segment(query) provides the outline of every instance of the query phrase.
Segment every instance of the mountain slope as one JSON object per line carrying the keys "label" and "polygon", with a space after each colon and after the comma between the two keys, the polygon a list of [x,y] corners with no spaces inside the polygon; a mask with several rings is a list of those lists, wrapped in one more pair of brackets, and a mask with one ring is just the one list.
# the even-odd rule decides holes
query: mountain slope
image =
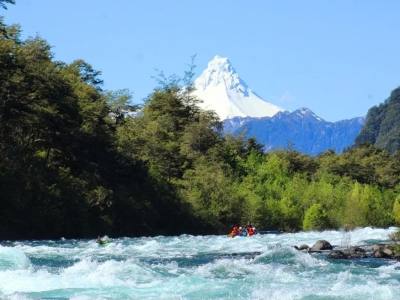
{"label": "mountain slope", "polygon": [[221,120],[238,116],[245,117],[257,117],[272,116],[283,110],[280,108],[264,100],[253,92],[239,76],[227,58],[216,56],[208,63],[208,66],[199,77],[195,80],[194,84],[195,90],[193,94],[203,101],[199,106],[204,109],[209,110],[213,110],[217,113]]}
{"label": "mountain slope", "polygon": [[299,109],[291,113],[283,110],[279,107],[264,100],[252,91],[240,77],[227,58],[216,56],[209,62],[207,67],[195,81],[193,94],[201,100],[200,107],[207,110],[214,110],[224,123],[224,129],[225,133],[239,134],[244,133],[246,137],[254,137],[261,143],[265,145],[266,150],[286,148],[290,145],[299,151],[314,155],[330,149],[340,152],[347,147],[351,146],[359,133],[364,122],[364,118],[356,118],[333,123],[325,121],[306,108]]}
{"label": "mountain slope", "polygon": [[364,118],[357,118],[335,122],[327,122],[316,115],[310,110],[306,108],[302,108],[292,112],[280,112],[273,117],[253,118],[245,118],[237,117],[224,121],[224,129],[226,133],[230,133],[235,135],[242,134],[249,138],[252,137],[256,138],[258,142],[264,144],[266,151],[286,148],[290,146],[299,151],[307,154],[316,155],[329,149],[340,152],[353,144],[364,123]]}
{"label": "mountain slope", "polygon": [[388,99],[383,104],[371,108],[367,115],[365,125],[356,140],[356,144],[360,145],[366,143],[373,144],[378,147],[386,150],[392,153],[400,149],[400,88],[398,88],[393,91]]}

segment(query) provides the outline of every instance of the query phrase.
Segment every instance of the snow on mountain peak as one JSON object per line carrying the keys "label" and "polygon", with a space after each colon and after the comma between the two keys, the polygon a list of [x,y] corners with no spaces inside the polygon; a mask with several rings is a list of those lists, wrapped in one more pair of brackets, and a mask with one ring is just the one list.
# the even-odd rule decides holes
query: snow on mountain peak
{"label": "snow on mountain peak", "polygon": [[294,111],[293,114],[296,114],[300,116],[300,117],[307,116],[311,117],[318,120],[318,121],[322,121],[323,119],[318,116],[312,111],[309,109],[305,107],[303,107]]}
{"label": "snow on mountain peak", "polygon": [[256,117],[273,116],[282,109],[264,100],[254,93],[240,77],[231,64],[228,58],[217,55],[208,63],[207,68],[203,71],[201,75],[195,80],[194,85],[195,88],[194,95],[203,101],[200,105],[203,109],[214,110],[222,120],[236,116],[247,117]]}
{"label": "snow on mountain peak", "polygon": [[232,66],[228,58],[217,55],[209,62],[207,67],[201,75],[195,82],[197,89],[203,91],[210,87],[214,87],[222,84],[226,86],[230,90],[234,90],[245,95],[249,93],[247,84],[241,79],[235,70]]}

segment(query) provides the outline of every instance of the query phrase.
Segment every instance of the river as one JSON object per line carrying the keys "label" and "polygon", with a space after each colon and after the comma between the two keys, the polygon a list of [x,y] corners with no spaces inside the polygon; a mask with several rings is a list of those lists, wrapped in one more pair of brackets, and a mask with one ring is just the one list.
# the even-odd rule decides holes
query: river
{"label": "river", "polygon": [[400,262],[379,259],[339,260],[330,260],[320,254],[311,255],[294,250],[292,246],[306,243],[312,245],[317,239],[325,239],[335,245],[350,244],[354,245],[369,244],[387,240],[388,234],[396,228],[383,229],[361,228],[347,234],[340,231],[306,232],[278,234],[262,234],[251,237],[228,238],[224,236],[192,236],[125,238],[113,239],[108,245],[100,246],[93,240],[61,240],[0,242],[0,299],[201,299],[325,299],[400,299]]}

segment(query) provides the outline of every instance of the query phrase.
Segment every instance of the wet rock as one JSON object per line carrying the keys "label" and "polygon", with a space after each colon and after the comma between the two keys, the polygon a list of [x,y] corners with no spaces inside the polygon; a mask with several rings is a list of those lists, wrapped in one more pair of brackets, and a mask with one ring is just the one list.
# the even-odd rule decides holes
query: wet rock
{"label": "wet rock", "polygon": [[378,258],[384,258],[384,255],[382,251],[378,249],[379,250],[374,251],[373,253],[373,257]]}
{"label": "wet rock", "polygon": [[375,244],[371,246],[372,252],[375,252],[380,250],[384,247],[386,246],[383,244]]}
{"label": "wet rock", "polygon": [[310,248],[308,245],[304,244],[299,246],[294,246],[295,248],[296,249],[301,251],[306,250],[307,252]]}
{"label": "wet rock", "polygon": [[331,244],[328,241],[324,240],[320,240],[316,242],[310,249],[311,252],[315,252],[325,250],[332,250],[333,248]]}
{"label": "wet rock", "polygon": [[349,258],[348,254],[345,253],[345,252],[338,250],[333,250],[333,251],[329,253],[328,257],[332,259],[345,259]]}
{"label": "wet rock", "polygon": [[371,246],[353,246],[346,249],[337,249],[333,250],[333,246],[325,240],[319,240],[309,249],[307,245],[295,246],[296,249],[301,250],[306,250],[309,252],[321,252],[326,251],[327,257],[333,259],[357,259],[369,257],[375,258],[390,259],[395,259],[400,260],[400,244],[393,243],[387,244],[375,244]]}
{"label": "wet rock", "polygon": [[347,249],[337,250],[332,250],[328,255],[329,258],[338,259],[352,259],[363,258],[367,257],[367,253],[365,249],[362,248],[357,246],[354,246]]}
{"label": "wet rock", "polygon": [[372,250],[373,252],[372,256],[376,258],[392,258],[396,255],[389,245],[387,245],[377,244],[372,246]]}
{"label": "wet rock", "polygon": [[351,254],[362,254],[366,253],[366,250],[360,247],[356,246],[353,246],[349,248],[350,255]]}
{"label": "wet rock", "polygon": [[347,255],[348,258],[363,258],[367,257],[367,251],[364,249],[360,247],[356,246],[353,246],[349,248],[342,251]]}
{"label": "wet rock", "polygon": [[386,247],[382,249],[383,254],[387,257],[391,257],[394,256],[394,252],[392,251],[393,250],[387,247]]}

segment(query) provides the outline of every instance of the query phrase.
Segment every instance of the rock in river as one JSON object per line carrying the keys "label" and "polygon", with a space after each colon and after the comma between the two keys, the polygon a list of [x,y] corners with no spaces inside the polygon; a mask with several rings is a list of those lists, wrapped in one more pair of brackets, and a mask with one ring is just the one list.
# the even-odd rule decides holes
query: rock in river
{"label": "rock in river", "polygon": [[338,250],[333,250],[333,251],[329,253],[328,257],[334,259],[347,259],[348,257],[348,255],[342,251]]}
{"label": "rock in river", "polygon": [[311,252],[315,252],[325,250],[332,250],[333,248],[331,244],[328,241],[324,240],[318,240],[311,248],[310,250]]}
{"label": "rock in river", "polygon": [[310,248],[308,245],[304,244],[300,246],[295,246],[293,247],[297,250],[301,250],[299,251],[303,250],[307,250],[307,252]]}

